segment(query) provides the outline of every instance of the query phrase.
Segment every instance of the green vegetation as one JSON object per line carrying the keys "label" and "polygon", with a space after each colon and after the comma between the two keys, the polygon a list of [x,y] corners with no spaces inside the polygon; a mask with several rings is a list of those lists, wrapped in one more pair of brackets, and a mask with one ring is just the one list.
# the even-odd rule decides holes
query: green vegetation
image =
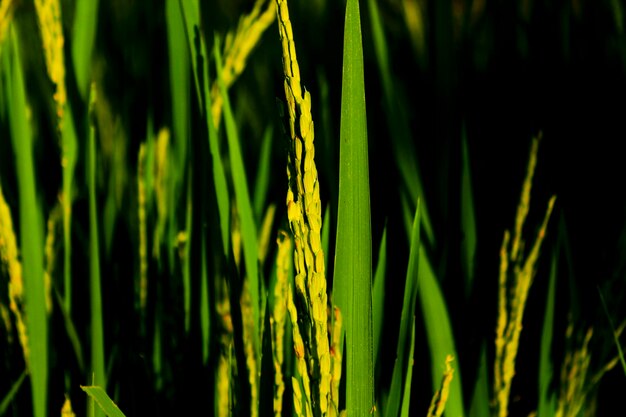
{"label": "green vegetation", "polygon": [[[0,416],[186,415],[304,417],[404,416],[499,417],[518,415],[581,417],[608,414],[620,403],[608,393],[625,385],[626,194],[622,192],[623,159],[606,137],[626,135],[622,109],[598,100],[591,79],[620,98],[626,93],[626,52],[620,3],[550,5],[520,1],[508,5],[477,1],[381,0],[312,1],[280,0],[121,2],[41,0],[0,1]],[[570,112],[566,119],[552,112],[559,105]]]}

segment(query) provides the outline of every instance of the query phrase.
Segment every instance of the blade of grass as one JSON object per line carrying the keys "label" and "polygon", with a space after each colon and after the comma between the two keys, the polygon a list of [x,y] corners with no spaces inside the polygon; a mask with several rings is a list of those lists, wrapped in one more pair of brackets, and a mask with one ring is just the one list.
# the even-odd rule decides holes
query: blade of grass
{"label": "blade of grass", "polygon": [[99,0],[77,0],[76,4],[73,29],[72,44],[72,55],[75,74],[79,91],[83,99],[87,99],[90,77],[92,52],[96,36],[98,20],[98,12]]}
{"label": "blade of grass", "polygon": [[45,304],[44,268],[43,264],[44,258],[42,229],[43,225],[35,182],[35,167],[33,159],[33,142],[31,129],[27,114],[28,110],[24,80],[21,63],[20,48],[15,30],[12,29],[10,35],[12,46],[11,54],[12,68],[5,68],[8,77],[7,90],[10,104],[9,111],[10,132],[16,159],[17,180],[19,193],[20,236],[24,286],[26,303],[25,308],[28,323],[27,328],[30,354],[27,360],[31,379],[33,407],[35,417],[42,417],[46,415],[48,377],[48,320]]}
{"label": "blade of grass", "polygon": [[[101,282],[98,223],[98,219],[95,178],[96,174],[96,134],[95,127],[90,122],[86,161],[87,159],[87,184],[89,196],[89,231],[90,282],[91,332],[91,367],[93,378],[93,383],[106,388],[106,379],[104,353],[104,339]],[[96,98],[96,91],[95,84],[92,84],[90,95],[90,114],[94,109]]]}
{"label": "blade of grass", "polygon": [[185,26],[189,51],[191,55],[192,68],[195,82],[195,87],[197,98],[203,114],[208,113],[203,97],[203,91],[201,78],[204,73],[198,67],[198,63],[202,62],[206,63],[203,50],[196,47],[196,29],[199,34],[200,20],[199,2],[196,0],[179,0],[183,19]]}
{"label": "blade of grass", "polygon": [[420,258],[420,201],[418,200],[415,211],[411,235],[410,248],[401,314],[397,347],[389,394],[383,405],[384,409],[385,417],[397,417],[400,411],[401,401],[403,397],[403,381],[407,378],[402,376],[409,370],[409,360],[406,352],[407,344],[411,343],[409,340],[411,318],[415,316],[415,310],[418,287],[418,274]]}
{"label": "blade of grass", "polygon": [[461,252],[462,260],[461,265],[465,279],[465,289],[466,297],[469,297],[473,286],[474,274],[474,260],[476,252],[477,237],[476,236],[476,220],[475,216],[471,174],[470,158],[465,127],[463,127],[462,134],[462,151],[461,204],[461,226],[463,235],[463,239],[461,245]]}
{"label": "blade of grass", "polygon": [[209,359],[210,337],[211,328],[209,294],[209,277],[207,263],[207,244],[204,234],[202,237],[202,254],[201,261],[200,310],[200,318],[202,338],[202,351],[203,363],[207,364]]}
{"label": "blade of grass", "polygon": [[62,125],[63,158],[62,162],[63,172],[63,195],[62,193],[63,214],[64,264],[64,297],[65,309],[68,315],[71,315],[72,300],[71,283],[71,255],[72,249],[71,236],[72,202],[73,200],[72,189],[74,182],[74,172],[77,159],[77,137],[75,129],[73,114],[70,103],[66,103],[64,121]]}
{"label": "blade of grass", "polygon": [[553,376],[553,366],[551,356],[553,328],[554,324],[554,316],[556,289],[557,268],[559,256],[559,249],[558,244],[552,255],[550,273],[542,333],[540,349],[539,364],[538,399],[538,417],[544,417],[553,416],[556,410],[556,399],[554,393],[550,393],[550,386]]}
{"label": "blade of grass", "polygon": [[123,413],[108,395],[102,387],[98,386],[81,386],[81,389],[85,392],[95,401],[106,416],[111,417],[125,417],[124,413]]}
{"label": "blade of grass", "polygon": [[[259,363],[260,338],[259,329],[261,328],[259,307],[260,303],[260,286],[258,264],[258,252],[256,231],[243,159],[240,148],[240,140],[227,91],[219,75],[218,81],[223,99],[223,112],[228,143],[231,167],[238,212],[240,218],[246,275],[249,280],[249,287],[253,312],[255,349],[257,350],[257,363]],[[222,63],[217,38],[213,49],[218,75],[222,72]]]}
{"label": "blade of grass", "polygon": [[24,380],[28,373],[25,369],[20,376],[12,385],[9,391],[3,399],[0,405],[0,416],[3,416],[6,412],[9,406],[15,397],[19,390]]}
{"label": "blade of grass", "polygon": [[[330,241],[330,231],[331,227],[330,222],[330,205],[328,204],[324,213],[322,228],[322,246],[323,252],[328,258],[330,255],[329,251]],[[330,275],[327,271],[327,276]]]}
{"label": "blade of grass", "polygon": [[200,18],[197,1],[191,0],[180,0],[180,4],[190,52],[195,65],[192,65],[198,102],[207,126],[209,143],[213,170],[213,178],[217,196],[217,201],[224,254],[227,259],[229,252],[228,248],[230,237],[230,220],[229,197],[225,173],[219,148],[219,142],[216,129],[210,112],[211,104],[209,89],[208,55],[204,39],[200,35]]}
{"label": "blade of grass", "polygon": [[181,243],[185,245],[184,258],[182,259],[183,289],[183,298],[185,318],[184,322],[185,326],[185,331],[189,333],[191,321],[191,266],[192,236],[194,232],[193,227],[193,198],[192,171],[191,164],[188,164],[188,177],[186,194],[185,227],[185,237],[186,241]]}
{"label": "blade of grass", "polygon": [[377,266],[375,271],[373,292],[372,299],[373,332],[374,350],[374,361],[378,362],[380,347],[382,342],[381,337],[384,321],[386,274],[387,244],[387,227],[385,226],[381,239],[378,256]]}
{"label": "blade of grass", "polygon": [[[189,127],[190,101],[189,92],[189,72],[190,68],[189,57],[186,44],[184,23],[180,5],[178,0],[166,0],[166,14],[168,49],[170,56],[169,62],[170,68],[170,84],[172,99],[172,118],[174,135],[176,146],[176,159],[177,167],[181,168],[185,165],[187,158],[187,142]],[[183,179],[184,169],[177,169],[175,183],[180,183]]]}
{"label": "blade of grass", "polygon": [[335,280],[336,300],[344,319],[346,336],[346,409],[349,414],[355,416],[367,415],[374,406],[374,380],[373,357],[371,228],[367,126],[360,14],[358,0],[347,0],[344,35],[340,145],[339,193],[335,266]]}
{"label": "blade of grass", "polygon": [[408,358],[408,368],[406,372],[404,384],[404,392],[402,400],[401,411],[401,417],[408,417],[409,415],[411,395],[411,389],[413,370],[413,362],[415,343],[415,316],[412,320],[411,331],[411,335],[409,351]]}
{"label": "blade of grass", "polygon": [[[216,190],[217,202],[224,256],[228,256],[228,247],[230,240],[230,219],[229,200],[230,200],[225,171],[223,166],[222,159],[219,147],[219,138],[210,113],[205,114],[208,130],[208,134],[210,151],[213,170],[214,185]],[[205,67],[204,71],[206,107],[207,109],[211,108],[209,89],[209,85],[208,68]]]}
{"label": "blade of grass", "polygon": [[480,417],[489,416],[491,412],[489,401],[489,383],[487,357],[487,350],[484,340],[481,346],[476,380],[470,406],[469,413],[469,417]]}
{"label": "blade of grass", "polygon": [[445,414],[449,416],[462,417],[464,413],[460,366],[456,352],[453,334],[446,304],[433,269],[424,249],[420,248],[419,272],[421,289],[419,293],[430,353],[432,374],[433,392],[438,389],[441,372],[440,364],[445,362],[448,354],[457,359],[456,376],[451,381],[449,391],[450,395],[446,407]]}

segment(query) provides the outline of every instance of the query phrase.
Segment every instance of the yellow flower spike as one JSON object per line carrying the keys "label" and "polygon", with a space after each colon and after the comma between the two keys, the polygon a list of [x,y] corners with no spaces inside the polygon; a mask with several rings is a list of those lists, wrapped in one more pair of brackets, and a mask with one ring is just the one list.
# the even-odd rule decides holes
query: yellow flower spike
{"label": "yellow flower spike", "polygon": [[450,364],[454,359],[452,355],[447,355],[445,362],[446,371],[445,370],[440,388],[435,393],[432,399],[427,415],[429,417],[439,417],[443,414],[449,395],[449,389],[453,376],[454,370]]}
{"label": "yellow flower spike", "polygon": [[299,384],[298,380],[294,377],[292,377],[293,402],[293,404],[294,410],[297,416],[303,416],[302,409],[302,395]]}
{"label": "yellow flower spike", "polygon": [[293,33],[286,0],[276,0],[278,23],[283,55],[284,83],[290,140],[290,148],[287,171],[289,183],[287,195],[287,204],[288,216],[295,243],[296,291],[304,311],[298,324],[300,333],[305,341],[308,369],[308,376],[313,384],[309,387],[303,377],[304,388],[312,390],[313,415],[323,416],[327,415],[331,381],[329,347],[327,327],[327,301],[324,257],[321,245],[321,206],[317,173],[314,158],[314,125],[311,113],[311,94],[301,86],[299,65],[297,59]]}
{"label": "yellow flower spike", "polygon": [[228,358],[225,354],[221,354],[218,360],[217,373],[216,396],[218,400],[217,406],[217,413],[218,417],[228,417],[230,414],[230,406],[229,402],[230,394],[230,379]]}
{"label": "yellow flower spike", "polygon": [[156,198],[158,218],[156,227],[154,233],[153,256],[160,258],[160,252],[161,242],[168,216],[168,186],[169,170],[168,157],[170,145],[170,132],[168,128],[163,128],[158,132],[155,150],[154,183],[154,189]]}
{"label": "yellow flower spike", "polygon": [[533,139],[531,147],[526,177],[522,189],[520,200],[517,211],[513,236],[506,230],[500,252],[500,266],[498,300],[498,315],[495,340],[496,354],[494,362],[494,393],[495,415],[499,417],[506,417],[508,413],[508,406],[512,381],[515,374],[515,362],[519,346],[524,311],[529,292],[537,267],[537,263],[542,243],[545,237],[548,224],[555,202],[556,196],[550,199],[543,221],[530,251],[523,260],[523,247],[522,230],[529,210],[532,181],[537,161],[538,146],[541,136]]}
{"label": "yellow flower spike", "polygon": [[17,246],[10,209],[5,199],[0,185],[0,261],[3,268],[8,273],[9,279],[8,289],[9,295],[9,308],[14,315],[16,320],[16,327],[23,353],[24,360],[28,369],[29,363],[30,353],[26,320],[27,320],[23,305],[24,301],[24,292],[22,270],[22,265],[18,258],[18,251]]}
{"label": "yellow flower spike", "polygon": [[[296,357],[296,372],[302,382],[302,388],[305,394],[305,398],[303,400],[300,389],[300,384],[296,378],[292,377],[292,385],[294,389],[294,405],[298,400],[300,403],[304,402],[305,410],[305,414],[303,414],[302,409],[296,410],[298,415],[312,415],[308,410],[311,406],[310,381],[305,358],[305,345],[299,327],[297,310],[293,300],[293,294],[290,286],[288,286],[287,297],[287,307],[292,325],[292,335],[294,346],[294,350]],[[296,388],[297,386],[299,396],[296,395]]]}
{"label": "yellow flower spike", "polygon": [[254,346],[253,338],[254,330],[254,325],[252,309],[252,302],[250,294],[249,284],[248,280],[244,280],[240,302],[241,308],[243,331],[244,352],[246,357],[246,362],[248,373],[248,379],[251,391],[251,405],[250,416],[254,417],[258,416],[258,407],[259,391],[257,375],[258,373],[258,366]]}
{"label": "yellow flower spike", "polygon": [[270,238],[273,226],[276,209],[276,205],[273,203],[268,206],[268,207],[264,216],[258,239],[259,243],[258,248],[258,258],[262,266],[264,264],[270,247],[271,238]]}
{"label": "yellow flower spike", "polygon": [[270,322],[272,335],[272,344],[275,376],[274,387],[274,413],[276,417],[280,417],[282,413],[283,393],[284,395],[285,385],[283,379],[282,367],[284,359],[284,345],[285,323],[287,314],[288,282],[288,276],[291,263],[290,260],[290,255],[293,250],[291,240],[288,234],[281,230],[277,239],[278,249],[276,261],[276,283],[274,289],[274,306]]}
{"label": "yellow flower spike", "polygon": [[[247,60],[252,51],[259,42],[261,37],[265,31],[273,22],[275,18],[275,13],[271,0],[257,0],[251,12],[240,19],[236,31],[232,31],[227,34],[223,53],[224,61],[221,77],[227,90],[241,74],[245,68]],[[219,86],[214,82],[211,91],[211,111],[215,126],[219,126],[222,110],[223,100],[220,93]],[[265,3],[267,4],[263,10]]]}
{"label": "yellow flower spike", "polygon": [[61,411],[61,417],[74,417],[76,416],[72,409],[71,402],[67,394],[63,405]]}
{"label": "yellow flower spike", "polygon": [[530,197],[532,185],[532,181],[537,161],[538,146],[542,137],[541,132],[532,142],[527,170],[527,174],[523,186],[515,222],[515,227],[512,246],[510,255],[512,260],[516,260],[522,244],[522,229],[530,207]]}
{"label": "yellow flower spike", "polygon": [[64,109],[67,99],[65,80],[65,74],[64,53],[63,49],[64,43],[64,39],[62,27],[60,0],[34,0],[35,6],[42,38],[43,46],[48,74],[51,80],[56,85],[56,91],[53,97],[56,103],[57,109],[57,115],[59,119],[59,130],[61,130],[61,126],[64,113]]}
{"label": "yellow flower spike", "polygon": [[591,398],[595,393],[594,389],[599,379],[597,375],[590,378],[589,373],[588,374],[591,357],[589,345],[593,335],[593,329],[589,328],[585,334],[582,342],[573,342],[573,326],[571,321],[566,333],[566,342],[567,346],[564,361],[561,370],[560,390],[557,402],[556,417],[574,417],[578,416],[581,410],[593,402]]}
{"label": "yellow flower spike", "polygon": [[329,383],[331,387],[330,396],[330,400],[331,404],[329,408],[329,417],[337,417],[339,408],[339,389],[341,377],[342,365],[342,348],[341,343],[342,321],[342,317],[340,309],[338,307],[334,307],[332,314],[333,314],[333,318],[331,339],[332,343],[329,353],[330,379]]}
{"label": "yellow flower spike", "polygon": [[139,149],[137,166],[138,166],[137,178],[138,194],[138,212],[139,234],[139,257],[140,261],[139,272],[139,305],[142,312],[144,312],[147,304],[148,270],[147,230],[146,203],[145,167],[146,159],[146,144],[142,143]]}

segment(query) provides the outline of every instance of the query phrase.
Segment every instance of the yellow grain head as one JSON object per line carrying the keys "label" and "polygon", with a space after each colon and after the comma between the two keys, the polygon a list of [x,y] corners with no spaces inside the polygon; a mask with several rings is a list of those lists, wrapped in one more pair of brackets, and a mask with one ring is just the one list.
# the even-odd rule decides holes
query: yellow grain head
{"label": "yellow grain head", "polygon": [[66,395],[66,397],[63,405],[61,411],[61,417],[74,417],[76,416],[72,409],[70,398]]}
{"label": "yellow grain head", "polygon": [[3,268],[9,277],[8,291],[9,293],[9,308],[15,317],[16,323],[16,327],[23,352],[24,360],[28,367],[30,354],[26,321],[26,316],[23,309],[24,297],[22,266],[18,258],[18,252],[11,214],[10,210],[0,187],[0,260]]}
{"label": "yellow grain head", "polygon": [[276,209],[276,204],[270,204],[267,209],[262,224],[259,236],[258,258],[261,264],[263,265],[267,256],[270,245],[271,238],[272,234],[272,226],[273,226]]}
{"label": "yellow grain head", "polygon": [[65,69],[63,48],[64,44],[64,39],[62,27],[60,0],[35,0],[35,5],[42,38],[43,46],[48,74],[51,80],[56,85],[56,91],[54,95],[54,99],[56,103],[60,129],[63,117],[66,102]]}
{"label": "yellow grain head", "polygon": [[[314,159],[314,127],[311,112],[311,95],[301,84],[299,65],[297,59],[293,32],[286,0],[276,0],[279,32],[283,56],[284,84],[290,140],[287,171],[289,185],[286,202],[288,219],[294,238],[295,251],[294,255],[296,292],[304,309],[303,320],[299,324],[302,336],[306,345],[311,375],[320,375],[314,379],[314,386],[310,387],[314,395],[315,413],[324,416],[328,410],[328,399],[331,388],[330,357],[327,316],[327,300],[324,256],[321,246],[321,206],[317,171]],[[305,382],[304,389],[309,388]]]}
{"label": "yellow grain head", "polygon": [[511,385],[515,372],[515,363],[518,351],[524,311],[529,292],[536,270],[541,247],[546,234],[548,224],[555,202],[554,196],[550,199],[542,224],[528,253],[524,259],[524,242],[522,234],[524,224],[529,211],[532,183],[537,160],[538,147],[541,137],[540,135],[532,141],[526,177],[524,181],[516,215],[513,234],[506,230],[500,252],[500,264],[498,300],[498,315],[495,340],[496,352],[494,363],[494,386],[495,414],[499,417],[507,417]]}
{"label": "yellow grain head", "polygon": [[274,304],[270,321],[272,337],[272,347],[274,363],[274,413],[276,417],[279,417],[282,413],[283,396],[285,388],[282,369],[284,358],[284,349],[285,325],[287,314],[287,305],[289,286],[288,280],[291,263],[292,243],[288,234],[281,230],[278,235],[277,242],[278,247],[276,261],[276,281],[273,292],[274,296]]}
{"label": "yellow grain head", "polygon": [[139,235],[139,257],[140,261],[139,282],[139,305],[141,310],[144,311],[147,303],[148,271],[147,244],[146,194],[145,175],[146,151],[145,142],[140,145],[138,156],[138,171],[137,175],[138,197],[138,213]]}
{"label": "yellow grain head", "polygon": [[23,296],[23,289],[21,264],[18,259],[18,253],[17,246],[10,209],[4,197],[1,186],[0,187],[0,259],[4,268],[8,275],[10,280],[10,284],[12,288],[13,294],[21,300]]}
{"label": "yellow grain head", "polygon": [[445,362],[445,370],[439,390],[436,391],[431,401],[427,416],[430,417],[439,417],[443,414],[449,395],[450,384],[453,377],[454,370],[451,366],[451,363],[454,359],[452,355],[447,355]]}
{"label": "yellow grain head", "polygon": [[161,242],[168,216],[168,182],[169,178],[168,163],[168,158],[170,146],[170,131],[166,128],[162,128],[158,133],[155,150],[154,181],[154,187],[156,198],[156,203],[158,216],[156,228],[154,234],[154,240],[153,253],[155,257],[159,257]]}
{"label": "yellow grain head", "polygon": [[329,409],[329,414],[332,416],[337,416],[339,407],[339,390],[342,373],[342,348],[341,344],[342,322],[342,317],[340,309],[334,306],[332,314],[332,327],[330,355],[331,379],[331,386],[330,395],[331,405]]}
{"label": "yellow grain head", "polygon": [[248,280],[244,280],[243,284],[241,297],[240,301],[242,318],[244,350],[246,358],[246,363],[248,371],[248,378],[251,390],[251,404],[250,417],[256,417],[258,414],[258,404],[259,382],[257,377],[258,363],[257,364],[254,342],[254,325],[252,307],[252,300],[250,294],[249,284]]}
{"label": "yellow grain head", "polygon": [[[257,0],[251,12],[240,19],[237,28],[228,32],[226,36],[223,54],[224,60],[221,77],[227,90],[241,74],[245,68],[248,58],[253,50],[259,42],[262,35],[275,19],[275,11],[271,0]],[[218,85],[215,82],[211,90],[211,96],[212,106],[211,111],[215,126],[219,126],[223,102]]]}
{"label": "yellow grain head", "polygon": [[224,351],[220,356],[218,360],[217,373],[216,377],[217,383],[216,382],[217,414],[218,417],[228,417],[230,414],[230,368],[228,358]]}

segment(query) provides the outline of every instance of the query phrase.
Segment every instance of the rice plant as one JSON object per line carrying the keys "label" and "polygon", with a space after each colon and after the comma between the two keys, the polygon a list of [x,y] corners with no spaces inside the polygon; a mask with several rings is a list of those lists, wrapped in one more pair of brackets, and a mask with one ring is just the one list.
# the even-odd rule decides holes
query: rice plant
{"label": "rice plant", "polygon": [[[508,5],[476,1],[381,0],[311,1],[281,0],[122,2],[38,0],[0,1],[0,416],[171,415],[344,417],[349,416],[604,416],[619,405],[611,391],[624,386],[624,289],[626,230],[619,155],[611,142],[596,138],[626,134],[619,117],[624,110],[595,99],[595,82],[621,97],[626,90],[623,14],[616,1],[605,4],[514,2]],[[552,110],[559,106],[571,112],[566,119]]]}

